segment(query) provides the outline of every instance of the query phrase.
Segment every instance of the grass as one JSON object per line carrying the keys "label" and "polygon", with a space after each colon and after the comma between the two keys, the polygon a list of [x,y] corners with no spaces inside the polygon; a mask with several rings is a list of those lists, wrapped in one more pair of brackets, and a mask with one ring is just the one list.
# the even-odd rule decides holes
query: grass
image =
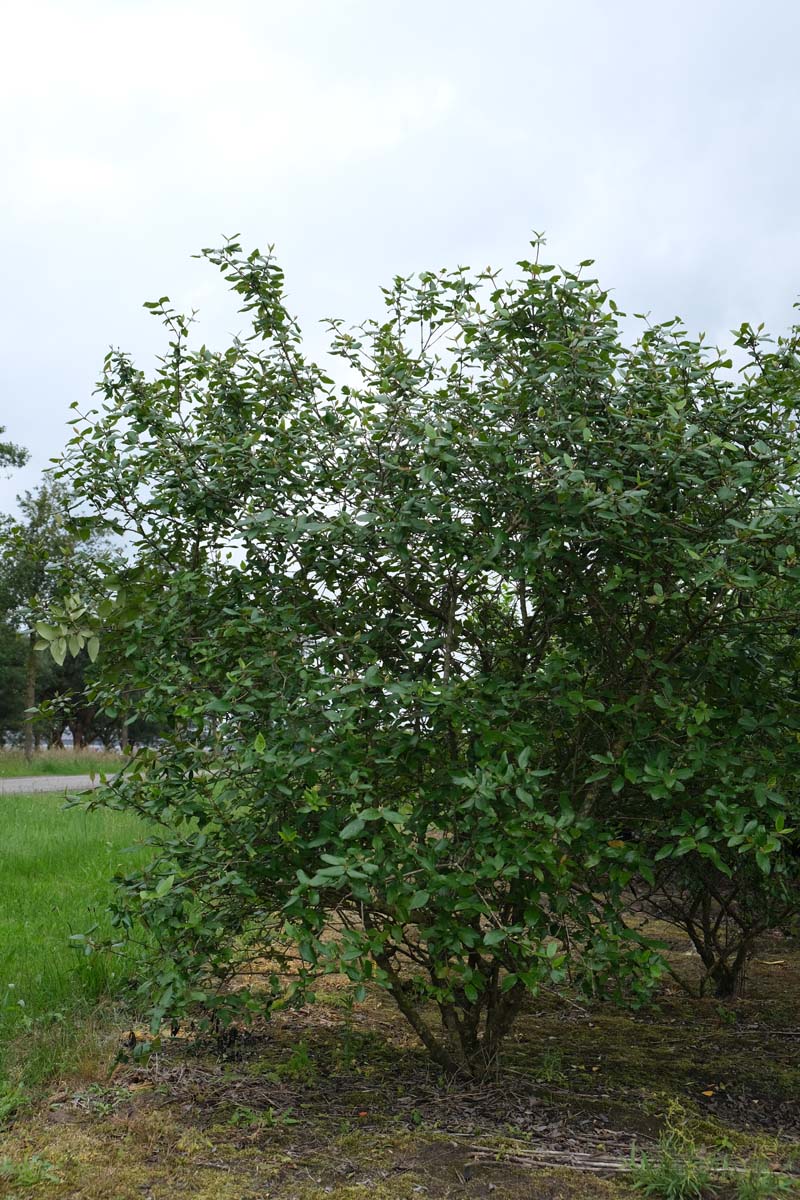
{"label": "grass", "polygon": [[141,821],[129,815],[103,811],[91,813],[65,808],[62,796],[42,794],[0,797],[0,1028],[0,1086],[7,1090],[42,1079],[76,1045],[80,1014],[88,1014],[100,997],[112,993],[121,981],[118,961],[96,955],[87,958],[70,946],[70,935],[97,926],[109,928],[105,908],[111,875],[132,866],[135,859],[125,849],[143,838]]}
{"label": "grass", "polygon": [[632,1175],[634,1186],[646,1196],[662,1200],[703,1200],[713,1181],[713,1175],[705,1159],[697,1153],[691,1140],[676,1137],[674,1133],[668,1133],[660,1139],[657,1155],[652,1157],[643,1152],[638,1159],[632,1156],[634,1165]]}
{"label": "grass", "polygon": [[16,778],[34,776],[82,775],[100,772],[112,772],[119,769],[124,760],[122,755],[113,751],[88,750],[80,751],[53,749],[42,750],[34,753],[31,760],[27,761],[22,749],[0,749],[0,778]]}

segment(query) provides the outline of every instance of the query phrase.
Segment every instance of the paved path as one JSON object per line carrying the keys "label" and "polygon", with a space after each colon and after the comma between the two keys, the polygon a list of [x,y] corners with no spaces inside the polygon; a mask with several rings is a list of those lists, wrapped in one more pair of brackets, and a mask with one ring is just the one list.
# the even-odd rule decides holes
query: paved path
{"label": "paved path", "polygon": [[33,777],[4,778],[0,780],[0,795],[39,792],[71,792],[91,789],[99,785],[100,780],[98,774],[93,778],[89,775],[42,775]]}

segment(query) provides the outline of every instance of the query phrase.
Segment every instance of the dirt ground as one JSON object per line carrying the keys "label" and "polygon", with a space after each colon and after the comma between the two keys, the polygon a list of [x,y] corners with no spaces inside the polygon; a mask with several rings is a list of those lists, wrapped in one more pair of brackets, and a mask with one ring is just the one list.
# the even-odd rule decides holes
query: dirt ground
{"label": "dirt ground", "polygon": [[[538,999],[521,1018],[508,1047],[502,1077],[483,1089],[445,1080],[432,1068],[386,997],[378,994],[351,1006],[344,988],[332,982],[316,1005],[217,1041],[180,1034],[138,1063],[122,1028],[109,1035],[108,1059],[80,1078],[60,1081],[36,1109],[22,1113],[0,1137],[0,1197],[42,1196],[46,1200],[335,1200],[443,1200],[450,1197],[534,1200],[619,1200],[634,1196],[631,1158],[658,1155],[665,1137],[707,1158],[719,1171],[708,1195],[728,1198],[738,1194],[725,1170],[753,1162],[784,1176],[783,1189],[762,1195],[800,1195],[800,947],[778,938],[764,940],[752,968],[748,998],[734,1004],[693,1000],[671,980],[646,1012]],[[679,940],[672,948],[673,965],[691,974],[694,963]]]}

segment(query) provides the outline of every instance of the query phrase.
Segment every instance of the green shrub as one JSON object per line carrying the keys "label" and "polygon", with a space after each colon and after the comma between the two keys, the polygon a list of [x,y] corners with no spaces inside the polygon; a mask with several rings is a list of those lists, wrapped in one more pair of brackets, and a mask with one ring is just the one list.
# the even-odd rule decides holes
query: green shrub
{"label": "green shrub", "polygon": [[[189,325],[162,300],[150,306],[169,328],[170,349],[150,380],[121,352],[108,355],[98,409],[82,418],[62,467],[82,505],[132,546],[132,560],[95,606],[104,644],[94,701],[112,718],[121,706],[165,730],[159,754],[141,753],[96,802],[122,806],[161,824],[157,860],[121,886],[114,919],[122,933],[141,920],[160,944],[143,983],[154,1025],[200,1002],[221,1022],[248,1008],[300,1003],[327,973],[345,973],[359,996],[368,982],[387,988],[437,1064],[479,1076],[496,1069],[502,1042],[524,1000],[538,989],[582,985],[589,994],[644,999],[659,969],[654,953],[624,926],[623,900],[632,878],[654,879],[653,863],[692,855],[721,871],[754,870],[762,888],[791,894],[798,864],[791,847],[800,746],[795,696],[798,608],[798,330],[775,346],[745,325],[737,336],[745,374],[669,321],[626,345],[614,301],[585,271],[560,272],[540,262],[540,244],[514,280],[460,270],[396,279],[386,293],[386,318],[350,332],[333,322],[333,351],[348,367],[341,387],[305,358],[275,259],[231,245],[204,255],[224,272],[253,328],[220,354],[189,342]],[[96,633],[85,617],[73,629],[62,612],[46,636],[78,649]],[[256,959],[265,988],[255,994],[225,986]]]}

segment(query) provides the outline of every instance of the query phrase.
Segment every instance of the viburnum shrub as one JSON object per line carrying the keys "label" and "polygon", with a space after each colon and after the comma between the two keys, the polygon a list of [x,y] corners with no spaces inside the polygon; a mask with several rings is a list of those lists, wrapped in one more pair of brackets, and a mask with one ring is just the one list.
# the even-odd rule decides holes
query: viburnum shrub
{"label": "viburnum shrub", "polygon": [[[334,379],[305,358],[275,258],[231,244],[205,253],[239,297],[250,328],[221,353],[192,344],[190,326],[162,300],[150,306],[170,330],[169,350],[150,379],[123,353],[108,354],[98,408],[82,416],[60,470],[105,527],[125,536],[130,559],[98,609],[104,648],[95,699],[112,715],[149,719],[165,732],[158,750],[140,753],[96,801],[133,809],[155,823],[153,862],[118,886],[115,919],[123,932],[143,923],[158,948],[144,982],[156,1025],[200,1001],[223,1021],[245,1009],[306,1002],[327,973],[387,989],[438,1065],[480,1077],[496,1066],[501,1043],[526,997],[543,988],[582,987],[594,995],[644,996],[659,970],[657,955],[625,926],[626,889],[668,856],[698,854],[725,871],[741,859],[772,887],[790,887],[798,744],[796,695],[754,685],[762,670],[794,672],[798,571],[797,439],[793,417],[798,375],[796,334],[774,347],[746,326],[738,336],[744,375],[670,321],[625,343],[614,303],[585,269],[564,272],[540,262],[541,244],[513,278],[458,270],[397,279],[385,292],[385,318],[352,330],[331,321]],[[744,694],[717,685],[737,675]]]}

